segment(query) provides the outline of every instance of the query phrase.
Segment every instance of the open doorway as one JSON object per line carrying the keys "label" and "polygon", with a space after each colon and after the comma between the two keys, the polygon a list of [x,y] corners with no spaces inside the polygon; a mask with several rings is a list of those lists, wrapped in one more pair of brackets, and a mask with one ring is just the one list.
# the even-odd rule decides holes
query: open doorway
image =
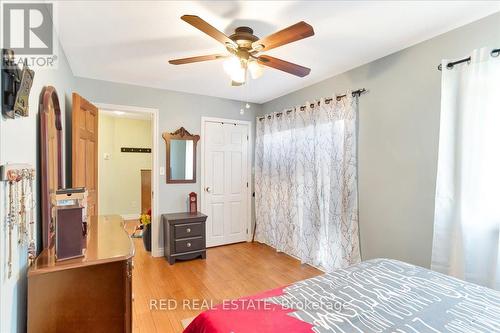
{"label": "open doorway", "polygon": [[[151,177],[152,161],[152,124],[151,115],[146,113],[137,113],[100,109],[99,116],[98,176],[99,190],[98,200],[101,215],[120,215],[125,220],[137,220],[140,214],[146,213],[151,207],[151,180],[147,176]],[[147,189],[149,193],[145,193]]]}
{"label": "open doorway", "polygon": [[158,234],[156,230],[158,225],[157,206],[154,195],[158,186],[158,180],[155,174],[158,159],[157,142],[156,138],[158,114],[156,109],[152,109],[106,104],[96,104],[99,109],[99,119],[98,134],[99,138],[98,155],[98,179],[99,189],[98,198],[100,215],[119,215],[126,221],[128,231],[133,226],[137,225],[141,214],[149,213],[151,217],[151,252],[153,256],[158,256],[158,246],[155,240]]}

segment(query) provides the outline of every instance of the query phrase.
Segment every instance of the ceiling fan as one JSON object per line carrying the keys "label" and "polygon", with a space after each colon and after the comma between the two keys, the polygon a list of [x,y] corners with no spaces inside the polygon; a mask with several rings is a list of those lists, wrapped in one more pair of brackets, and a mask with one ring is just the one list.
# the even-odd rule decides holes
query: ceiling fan
{"label": "ceiling fan", "polygon": [[181,19],[201,31],[223,44],[230,54],[215,54],[170,60],[170,64],[177,65],[205,61],[221,59],[226,59],[223,65],[225,70],[231,77],[233,86],[239,86],[245,83],[248,71],[254,79],[261,76],[263,71],[261,65],[274,68],[300,77],[304,77],[310,73],[310,68],[305,67],[266,55],[260,55],[261,51],[266,51],[295,41],[309,37],[314,35],[314,30],[310,25],[302,21],[282,30],[260,39],[254,35],[252,29],[244,26],[236,28],[234,34],[227,36],[196,15],[183,15]]}

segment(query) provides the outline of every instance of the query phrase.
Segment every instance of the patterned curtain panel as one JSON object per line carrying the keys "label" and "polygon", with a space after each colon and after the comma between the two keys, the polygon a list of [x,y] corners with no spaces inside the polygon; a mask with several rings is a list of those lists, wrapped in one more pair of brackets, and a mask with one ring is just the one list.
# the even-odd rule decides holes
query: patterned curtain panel
{"label": "patterned curtain panel", "polygon": [[263,120],[257,120],[255,158],[256,222],[256,240],[268,244],[278,250],[299,258],[302,262],[312,264],[329,271],[356,263],[360,261],[358,226],[356,130],[357,124],[357,99],[349,94],[338,101],[335,97],[328,105],[321,101],[321,106],[308,107],[303,111],[299,110],[268,115]]}
{"label": "patterned curtain panel", "polygon": [[443,61],[442,69],[441,108],[438,166],[436,188],[434,234],[431,269],[474,283],[500,290],[500,100],[500,57],[491,52],[492,48],[482,48],[474,51],[471,55],[471,63],[458,65],[451,69],[446,69],[447,60]]}

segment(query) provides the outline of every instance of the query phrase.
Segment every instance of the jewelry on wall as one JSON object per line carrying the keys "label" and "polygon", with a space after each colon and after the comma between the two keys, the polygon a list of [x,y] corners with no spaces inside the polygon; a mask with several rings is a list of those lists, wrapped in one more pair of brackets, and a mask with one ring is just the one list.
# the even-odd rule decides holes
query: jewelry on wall
{"label": "jewelry on wall", "polygon": [[9,190],[9,194],[8,213],[6,221],[7,225],[8,235],[8,264],[7,262],[8,268],[8,276],[10,279],[12,272],[12,231],[15,221],[15,216],[16,218],[15,212],[14,189],[14,185],[17,178],[17,174],[13,171],[8,171],[7,175]]}
{"label": "jewelry on wall", "polygon": [[35,215],[35,195],[34,190],[35,170],[30,164],[7,164],[0,167],[0,181],[7,182],[8,189],[7,206],[7,213],[5,220],[7,232],[8,253],[7,257],[8,275],[9,279],[12,274],[13,234],[15,226],[17,227],[18,237],[18,246],[24,246],[28,245],[28,263],[31,265],[36,256],[35,233],[34,221]]}
{"label": "jewelry on wall", "polygon": [[29,206],[29,232],[28,237],[29,241],[28,250],[28,260],[30,265],[32,264],[36,256],[35,232],[35,200],[34,191],[35,171],[32,169],[28,171],[28,185],[30,194],[28,198]]}

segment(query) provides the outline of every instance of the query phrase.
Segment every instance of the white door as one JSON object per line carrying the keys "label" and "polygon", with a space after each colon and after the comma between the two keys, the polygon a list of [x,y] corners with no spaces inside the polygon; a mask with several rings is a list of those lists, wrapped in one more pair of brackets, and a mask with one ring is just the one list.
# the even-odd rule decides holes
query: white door
{"label": "white door", "polygon": [[208,216],[206,226],[207,246],[215,246],[243,241],[247,241],[248,203],[249,194],[247,174],[249,169],[248,158],[248,143],[249,125],[220,122],[204,121],[204,154],[203,187],[204,194],[203,211]]}

